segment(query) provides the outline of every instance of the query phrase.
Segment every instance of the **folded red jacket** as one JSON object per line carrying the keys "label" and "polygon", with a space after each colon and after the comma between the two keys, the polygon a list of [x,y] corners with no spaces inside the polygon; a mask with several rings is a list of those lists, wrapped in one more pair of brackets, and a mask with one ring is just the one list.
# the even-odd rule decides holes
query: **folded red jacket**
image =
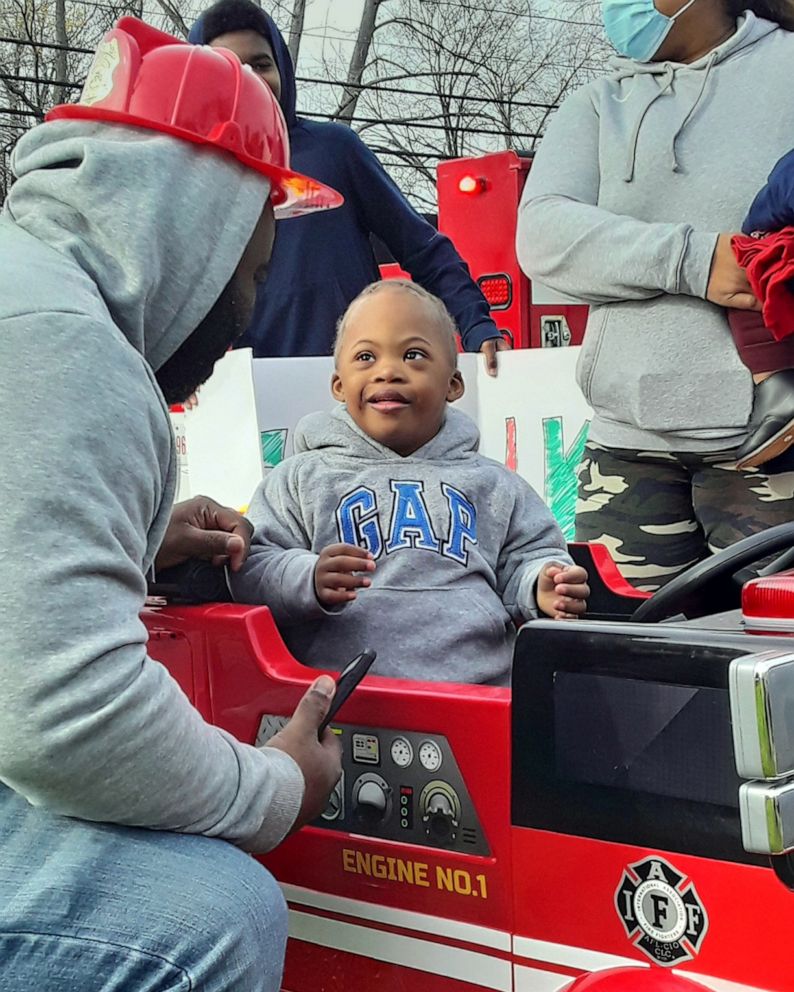
{"label": "folded red jacket", "polygon": [[732,236],[731,245],[736,259],[745,270],[754,294],[761,303],[764,324],[777,341],[794,334],[794,227],[787,227],[776,232],[757,237],[738,235]]}

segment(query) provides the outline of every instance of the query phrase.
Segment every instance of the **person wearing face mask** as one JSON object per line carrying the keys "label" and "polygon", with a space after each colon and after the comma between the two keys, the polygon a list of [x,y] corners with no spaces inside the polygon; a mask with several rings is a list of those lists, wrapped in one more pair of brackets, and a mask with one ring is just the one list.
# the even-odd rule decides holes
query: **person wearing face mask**
{"label": "person wearing face mask", "polygon": [[731,249],[731,234],[740,230],[748,206],[774,163],[791,145],[794,115],[794,5],[788,0],[617,0],[603,0],[605,32],[619,53],[608,74],[573,93],[554,116],[534,163],[520,205],[516,250],[523,269],[531,278],[588,303],[591,309],[576,376],[594,414],[580,475],[576,538],[607,544],[625,577],[639,588],[654,590],[695,562],[749,534],[791,519],[794,512],[794,474],[736,467],[736,451],[747,439],[754,381],[733,347],[726,309],[757,310],[761,307]]}

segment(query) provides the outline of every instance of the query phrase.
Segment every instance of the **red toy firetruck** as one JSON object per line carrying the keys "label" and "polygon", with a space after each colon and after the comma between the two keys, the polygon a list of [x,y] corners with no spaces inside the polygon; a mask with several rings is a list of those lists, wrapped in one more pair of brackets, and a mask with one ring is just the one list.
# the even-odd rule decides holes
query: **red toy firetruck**
{"label": "red toy firetruck", "polygon": [[[503,151],[475,158],[463,158],[440,163],[437,173],[438,228],[451,239],[489,303],[492,317],[513,348],[577,346],[583,339],[588,307],[530,281],[519,268],[515,251],[518,206],[532,160],[531,155]],[[380,266],[383,277],[407,276],[395,263]]]}
{"label": "red toy firetruck", "polygon": [[[603,548],[574,545],[573,555],[590,570],[593,589],[588,620],[569,624],[542,620],[527,623],[517,639],[512,689],[408,682],[368,676],[338,714],[344,774],[324,814],[263,859],[282,885],[291,910],[285,992],[481,992],[693,992],[789,992],[794,986],[787,947],[794,918],[794,869],[787,853],[794,845],[794,653],[794,572],[773,574],[791,564],[794,523],[747,539],[689,570],[651,598],[624,585]],[[287,654],[266,607],[213,606],[148,609],[151,654],[166,664],[205,717],[246,741],[263,743],[281,726],[315,675]],[[782,551],[766,577],[739,586],[743,567]]]}

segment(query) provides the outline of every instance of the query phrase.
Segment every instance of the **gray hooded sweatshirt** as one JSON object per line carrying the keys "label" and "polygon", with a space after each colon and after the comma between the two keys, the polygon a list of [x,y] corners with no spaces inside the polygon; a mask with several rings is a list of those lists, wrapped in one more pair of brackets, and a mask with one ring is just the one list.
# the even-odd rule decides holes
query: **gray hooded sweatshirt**
{"label": "gray hooded sweatshirt", "polygon": [[794,35],[748,12],[739,19],[736,33],[710,54],[689,65],[616,60],[612,73],[587,85],[568,98],[552,120],[532,168],[521,201],[517,239],[518,260],[529,277],[592,305],[578,368],[578,381],[595,414],[590,439],[611,447],[695,452],[728,449],[742,442],[751,406],[752,380],[735,351],[724,310],[704,301],[718,233],[738,231],[749,206],[777,159],[794,145]]}
{"label": "gray hooded sweatshirt", "polygon": [[139,616],[146,594],[145,578],[167,526],[175,487],[175,454],[166,406],[153,375],[205,316],[232,274],[268,196],[267,180],[220,153],[152,132],[98,124],[56,121],[31,130],[18,144],[13,165],[18,177],[0,218],[0,582],[0,781],[34,804],[77,818],[222,837],[251,850],[267,850],[291,827],[302,800],[303,778],[293,759],[274,749],[260,751],[205,723],[164,667],[147,657],[147,632]]}
{"label": "gray hooded sweatshirt", "polygon": [[[412,455],[403,457],[364,434],[342,406],[332,414],[318,413],[302,418],[295,432],[295,455],[273,469],[255,493],[248,515],[256,527],[250,554],[242,570],[231,578],[236,600],[269,605],[294,656],[312,666],[339,669],[364,647],[378,651],[375,674],[421,680],[507,684],[516,624],[536,615],[534,584],[543,564],[550,561],[570,562],[562,534],[542,500],[522,478],[477,452],[479,435],[475,424],[462,412],[449,408],[440,432]],[[359,590],[356,601],[326,612],[314,594],[314,572],[320,550],[337,543],[360,545],[373,553],[376,565],[371,587]]]}

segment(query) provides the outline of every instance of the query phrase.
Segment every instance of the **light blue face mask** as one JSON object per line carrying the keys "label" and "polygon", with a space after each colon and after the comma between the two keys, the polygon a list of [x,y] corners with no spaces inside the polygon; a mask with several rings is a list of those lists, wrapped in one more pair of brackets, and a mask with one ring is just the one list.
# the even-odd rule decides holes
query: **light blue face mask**
{"label": "light blue face mask", "polygon": [[669,17],[656,10],[653,0],[603,0],[602,9],[603,20],[607,36],[619,53],[627,57],[640,62],[650,61],[660,48],[676,21],[696,0],[688,0],[680,10]]}

